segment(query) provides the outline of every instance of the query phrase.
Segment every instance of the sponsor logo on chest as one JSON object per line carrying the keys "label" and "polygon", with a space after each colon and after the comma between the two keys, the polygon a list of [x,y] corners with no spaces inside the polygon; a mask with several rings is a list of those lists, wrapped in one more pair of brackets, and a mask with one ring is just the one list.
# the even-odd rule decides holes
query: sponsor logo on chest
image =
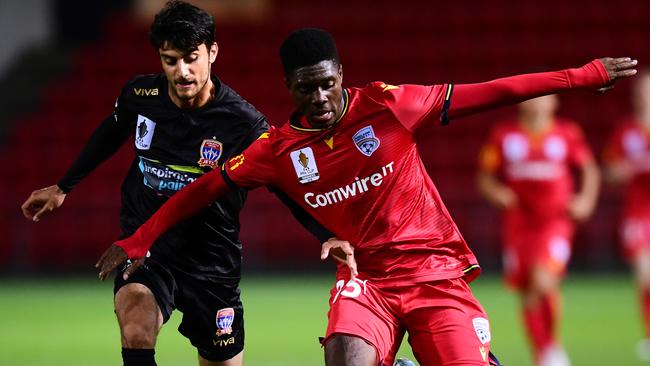
{"label": "sponsor logo on chest", "polygon": [[159,95],[158,88],[134,88],[133,90],[136,96],[155,96]]}

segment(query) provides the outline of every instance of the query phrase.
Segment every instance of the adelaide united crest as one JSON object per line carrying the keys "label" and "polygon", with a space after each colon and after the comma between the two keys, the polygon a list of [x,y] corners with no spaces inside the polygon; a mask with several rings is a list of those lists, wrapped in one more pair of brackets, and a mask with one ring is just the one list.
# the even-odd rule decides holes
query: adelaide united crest
{"label": "adelaide united crest", "polygon": [[204,139],[201,145],[200,150],[200,155],[201,157],[198,161],[198,165],[202,167],[209,167],[214,169],[217,165],[223,150],[223,146],[221,142],[213,139]]}
{"label": "adelaide united crest", "polygon": [[361,153],[367,156],[371,156],[378,148],[380,144],[380,140],[376,136],[372,127],[373,126],[366,126],[355,133],[352,138],[356,146]]}

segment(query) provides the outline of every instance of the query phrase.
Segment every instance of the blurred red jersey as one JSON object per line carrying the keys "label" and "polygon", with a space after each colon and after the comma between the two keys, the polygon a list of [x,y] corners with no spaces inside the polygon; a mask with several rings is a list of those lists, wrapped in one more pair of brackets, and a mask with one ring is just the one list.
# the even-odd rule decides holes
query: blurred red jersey
{"label": "blurred red jersey", "polygon": [[483,148],[480,161],[481,169],[499,175],[505,184],[516,192],[518,200],[516,210],[523,214],[539,218],[563,216],[567,214],[567,205],[573,193],[572,167],[581,166],[594,159],[578,126],[571,122],[557,118],[550,129],[539,134],[533,134],[516,122],[506,122],[496,127]]}
{"label": "blurred red jersey", "polygon": [[[251,188],[263,185],[270,185],[284,192],[337,237],[347,240],[354,245],[360,278],[369,280],[380,286],[396,285],[461,277],[477,266],[475,257],[466,244],[420,160],[415,139],[418,129],[426,123],[437,123],[450,92],[447,85],[426,86],[412,85],[393,86],[377,82],[362,88],[349,88],[344,91],[344,113],[334,127],[324,130],[305,127],[307,123],[298,114],[280,128],[273,128],[254,143],[243,154],[228,161],[225,166],[226,179],[241,187]],[[348,276],[347,266],[339,265],[338,278]]]}
{"label": "blurred red jersey", "polygon": [[628,186],[625,201],[625,215],[629,216],[642,215],[646,216],[650,215],[650,130],[644,129],[638,124],[632,121],[621,124],[620,128],[614,133],[606,149],[604,159],[609,163],[614,163],[618,161],[626,161],[631,167],[633,171],[633,176],[631,181]]}

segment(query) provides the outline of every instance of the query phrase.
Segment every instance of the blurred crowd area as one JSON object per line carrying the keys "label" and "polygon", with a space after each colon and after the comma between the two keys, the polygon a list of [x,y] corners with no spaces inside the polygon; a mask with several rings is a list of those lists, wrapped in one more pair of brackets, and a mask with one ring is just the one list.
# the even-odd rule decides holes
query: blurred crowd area
{"label": "blurred crowd area", "polygon": [[[216,17],[219,52],[214,72],[267,116],[272,124],[280,125],[293,110],[285,87],[277,50],[282,39],[294,29],[307,26],[328,29],[336,38],[344,71],[344,86],[356,86],[379,80],[392,84],[472,83],[528,71],[577,67],[602,56],[633,56],[643,65],[650,60],[650,1],[630,0],[617,6],[606,0],[542,1],[516,0],[402,1],[201,0],[191,2],[211,11]],[[5,234],[0,249],[0,273],[11,274],[90,270],[101,251],[118,237],[119,186],[134,154],[129,143],[74,190],[58,212],[36,224],[23,219],[19,207],[32,190],[56,183],[99,122],[110,113],[122,85],[136,74],[157,73],[161,68],[156,51],[147,42],[148,25],[165,1],[3,0],[0,5],[0,165],[3,171],[0,183],[0,230]],[[493,124],[515,116],[515,108],[508,107],[451,122],[451,127],[429,127],[420,135],[423,160],[457,224],[487,272],[498,272],[500,265],[499,213],[479,196],[475,183],[478,152]],[[302,229],[275,197],[262,189],[252,192],[241,219],[245,270],[287,270],[328,269],[330,265],[319,265],[319,243]],[[577,230],[571,269],[593,271],[624,269],[616,232],[622,195],[621,188],[604,185],[595,215]],[[623,81],[607,94],[573,93],[560,96],[560,115],[575,121],[581,126],[594,153],[601,160],[604,144],[618,122],[631,113],[630,81]]]}

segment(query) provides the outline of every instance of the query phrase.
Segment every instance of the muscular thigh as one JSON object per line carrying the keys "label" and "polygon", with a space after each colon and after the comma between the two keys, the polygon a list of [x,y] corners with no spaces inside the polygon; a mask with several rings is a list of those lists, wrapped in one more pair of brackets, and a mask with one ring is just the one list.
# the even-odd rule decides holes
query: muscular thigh
{"label": "muscular thigh", "polygon": [[404,329],[394,315],[395,311],[391,309],[398,300],[393,294],[384,292],[366,281],[358,279],[354,282],[350,282],[346,284],[342,281],[338,282],[331,291],[330,304],[330,310],[328,314],[328,324],[325,342],[326,348],[330,347],[329,342],[338,335],[347,335],[359,338],[376,349],[377,359],[382,361],[381,365],[391,365],[404,335]]}
{"label": "muscular thigh", "polygon": [[461,279],[453,279],[424,284],[415,285],[405,294],[404,299],[405,322],[413,352],[420,364],[445,366],[458,365],[487,365],[491,339],[489,323],[485,312],[480,304],[475,298],[465,281]]}

